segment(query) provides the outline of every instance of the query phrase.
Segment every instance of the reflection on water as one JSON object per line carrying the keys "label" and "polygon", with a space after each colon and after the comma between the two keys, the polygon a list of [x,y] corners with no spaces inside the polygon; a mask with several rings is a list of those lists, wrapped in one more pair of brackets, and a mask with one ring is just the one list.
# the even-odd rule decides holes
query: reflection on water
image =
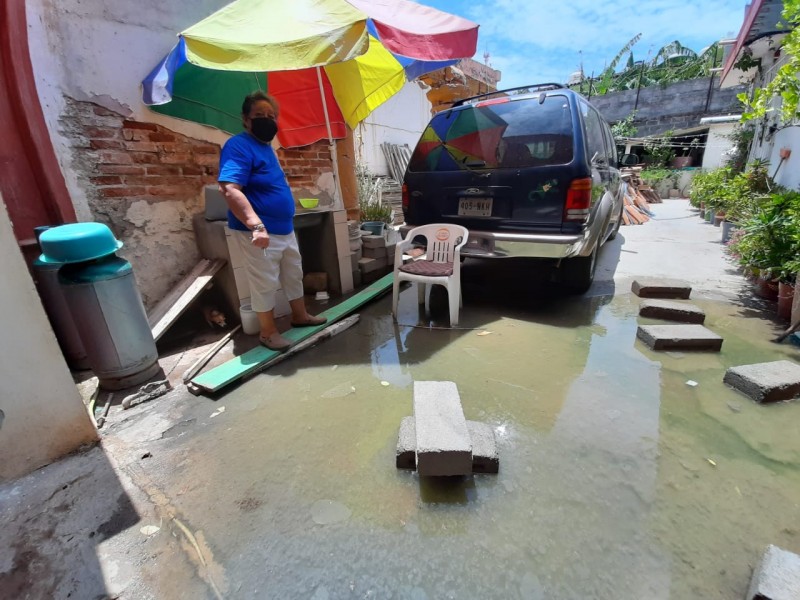
{"label": "reflection on water", "polygon": [[[736,308],[699,302],[708,314],[708,325],[726,338],[722,354],[654,353],[635,341],[638,303],[631,296],[561,300],[498,317],[496,309],[473,304],[462,312],[462,331],[426,329],[412,289],[401,294],[401,327],[393,325],[387,298],[365,309],[357,327],[249,381],[227,396],[225,415],[194,428],[203,431],[189,440],[163,439],[161,453],[174,452],[181,465],[169,473],[172,488],[189,490],[173,502],[203,532],[225,574],[231,597],[334,598],[731,598],[744,596],[752,565],[768,542],[800,552],[800,439],[797,426],[800,404],[759,407],[721,384],[725,368],[734,364],[786,358],[791,349],[770,345],[765,322],[736,319]],[[394,451],[400,419],[412,413],[412,380],[451,380],[457,382],[466,418],[491,423],[497,434],[501,463],[500,474],[432,482],[394,468]]]}

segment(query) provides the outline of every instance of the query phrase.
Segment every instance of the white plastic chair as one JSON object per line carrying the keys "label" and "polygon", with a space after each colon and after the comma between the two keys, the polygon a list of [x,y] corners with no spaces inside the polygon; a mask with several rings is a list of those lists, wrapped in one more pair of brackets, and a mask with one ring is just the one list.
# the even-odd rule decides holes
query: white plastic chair
{"label": "white plastic chair", "polygon": [[[417,227],[409,231],[405,239],[397,244],[395,252],[392,313],[396,322],[400,282],[404,280],[416,282],[418,286],[418,298],[419,304],[425,303],[426,314],[429,310],[431,286],[436,284],[446,286],[448,293],[450,320],[451,326],[457,326],[459,318],[459,308],[461,303],[460,268],[460,249],[467,243],[469,232],[464,226],[451,224],[430,224]],[[402,256],[414,246],[413,241],[419,235],[426,239],[426,254],[405,264]]]}

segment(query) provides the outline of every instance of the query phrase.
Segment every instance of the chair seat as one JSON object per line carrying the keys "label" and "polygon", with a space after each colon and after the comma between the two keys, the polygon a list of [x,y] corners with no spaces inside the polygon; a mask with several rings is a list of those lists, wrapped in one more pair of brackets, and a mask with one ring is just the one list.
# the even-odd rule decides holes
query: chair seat
{"label": "chair seat", "polygon": [[403,265],[399,267],[400,271],[414,275],[438,277],[447,277],[453,274],[453,262],[436,262],[421,260]]}

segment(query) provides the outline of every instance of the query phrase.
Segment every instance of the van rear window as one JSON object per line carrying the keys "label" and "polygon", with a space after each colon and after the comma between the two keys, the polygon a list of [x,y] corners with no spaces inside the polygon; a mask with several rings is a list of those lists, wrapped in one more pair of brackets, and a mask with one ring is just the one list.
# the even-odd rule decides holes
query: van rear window
{"label": "van rear window", "polygon": [[471,106],[442,112],[434,116],[421,138],[410,159],[409,170],[416,172],[495,168],[519,168],[570,163],[573,155],[573,135],[572,116],[566,96],[550,95],[540,105],[538,97],[500,103]]}

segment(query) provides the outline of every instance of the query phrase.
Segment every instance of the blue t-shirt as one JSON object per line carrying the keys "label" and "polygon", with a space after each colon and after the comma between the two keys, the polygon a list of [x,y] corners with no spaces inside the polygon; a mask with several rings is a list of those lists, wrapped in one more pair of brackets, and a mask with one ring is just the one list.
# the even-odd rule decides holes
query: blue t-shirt
{"label": "blue t-shirt", "polygon": [[[269,233],[284,235],[293,232],[293,219],[295,212],[295,203],[287,181],[271,145],[260,142],[246,131],[230,138],[225,144],[220,154],[220,167],[218,181],[239,184],[255,212],[261,219]],[[228,215],[228,226],[232,229],[243,231],[250,230],[229,210]]]}

